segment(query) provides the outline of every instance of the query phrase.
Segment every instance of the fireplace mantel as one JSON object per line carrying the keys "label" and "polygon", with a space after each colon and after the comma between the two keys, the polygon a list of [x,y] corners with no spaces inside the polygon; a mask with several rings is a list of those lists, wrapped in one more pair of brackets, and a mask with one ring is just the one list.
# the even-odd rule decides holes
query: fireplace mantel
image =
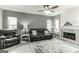
{"label": "fireplace mantel", "polygon": [[[76,43],[79,44],[79,27],[66,26],[62,27],[61,28],[61,36],[60,34],[61,37],[59,38],[62,38],[66,40],[74,43],[74,42],[78,42]],[[75,35],[75,40],[67,39],[69,38],[64,38],[63,35],[64,32],[70,33],[74,33]]]}
{"label": "fireplace mantel", "polygon": [[79,30],[79,26],[61,26],[60,29],[64,29],[75,30]]}

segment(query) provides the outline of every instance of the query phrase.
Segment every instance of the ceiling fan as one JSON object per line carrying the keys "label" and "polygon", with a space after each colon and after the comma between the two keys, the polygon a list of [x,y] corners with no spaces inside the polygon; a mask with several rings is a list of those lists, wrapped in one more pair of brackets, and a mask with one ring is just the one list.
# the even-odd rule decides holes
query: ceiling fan
{"label": "ceiling fan", "polygon": [[53,6],[49,5],[43,5],[44,10],[38,10],[38,12],[43,12],[47,13],[52,12],[56,12],[52,9],[55,9],[59,7],[58,5]]}

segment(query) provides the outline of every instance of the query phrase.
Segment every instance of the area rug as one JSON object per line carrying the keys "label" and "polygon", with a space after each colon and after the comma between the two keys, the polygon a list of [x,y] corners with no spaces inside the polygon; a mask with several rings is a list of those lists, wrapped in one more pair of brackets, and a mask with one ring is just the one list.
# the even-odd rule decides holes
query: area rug
{"label": "area rug", "polygon": [[47,49],[46,50],[45,46],[41,45],[35,45],[37,46],[33,46],[31,47],[34,52],[37,53],[49,53]]}
{"label": "area rug", "polygon": [[55,39],[54,40],[50,40],[44,41],[38,42],[40,43],[37,42],[30,44],[31,49],[36,53],[79,53],[79,49],[67,44],[67,43],[62,41],[58,39],[59,40]]}
{"label": "area rug", "polygon": [[43,41],[32,43],[30,45],[31,49],[36,53],[55,53],[55,51],[54,47],[55,49],[54,44],[54,39],[53,41],[51,40],[45,40],[47,41]]}

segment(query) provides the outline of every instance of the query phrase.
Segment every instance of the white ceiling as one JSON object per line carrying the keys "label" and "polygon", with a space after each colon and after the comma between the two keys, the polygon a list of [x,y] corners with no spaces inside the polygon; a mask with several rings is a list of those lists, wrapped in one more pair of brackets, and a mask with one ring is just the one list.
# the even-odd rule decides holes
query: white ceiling
{"label": "white ceiling", "polygon": [[[38,10],[40,10],[45,9],[41,6],[43,5],[0,5],[0,8],[5,10],[9,10],[19,12],[29,13],[34,14],[43,15],[47,15],[45,14],[42,12],[38,12]],[[66,5],[59,5],[59,7],[55,9],[54,8],[55,12],[54,13],[48,14],[48,16],[53,16],[58,14],[62,12],[67,10],[68,9],[74,8],[79,6]],[[52,4],[51,6],[53,6]]]}

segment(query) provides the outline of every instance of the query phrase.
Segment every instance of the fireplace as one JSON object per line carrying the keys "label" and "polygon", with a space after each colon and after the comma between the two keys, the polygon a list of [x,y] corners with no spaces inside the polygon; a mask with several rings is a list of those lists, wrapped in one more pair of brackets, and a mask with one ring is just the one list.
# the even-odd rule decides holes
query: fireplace
{"label": "fireplace", "polygon": [[63,32],[63,37],[66,38],[74,40],[76,40],[76,36],[75,33]]}
{"label": "fireplace", "polygon": [[78,29],[74,27],[62,27],[61,29],[60,38],[67,41],[77,44],[79,44],[79,29]]}

